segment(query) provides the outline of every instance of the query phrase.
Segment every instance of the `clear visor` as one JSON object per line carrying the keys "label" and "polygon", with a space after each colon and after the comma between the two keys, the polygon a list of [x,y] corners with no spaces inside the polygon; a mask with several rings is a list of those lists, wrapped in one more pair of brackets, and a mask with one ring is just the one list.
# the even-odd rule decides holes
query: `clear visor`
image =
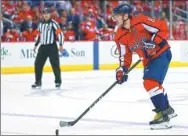
{"label": "clear visor", "polygon": [[117,21],[117,16],[119,15],[115,14],[112,14],[112,19],[113,21]]}
{"label": "clear visor", "polygon": [[120,18],[121,17],[122,19],[123,14],[112,14],[112,19],[113,21],[117,21],[119,17]]}

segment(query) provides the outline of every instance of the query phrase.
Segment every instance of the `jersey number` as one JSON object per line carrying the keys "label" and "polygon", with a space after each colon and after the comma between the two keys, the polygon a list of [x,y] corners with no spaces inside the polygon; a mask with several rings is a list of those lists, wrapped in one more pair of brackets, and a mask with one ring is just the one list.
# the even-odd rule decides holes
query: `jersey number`
{"label": "jersey number", "polygon": [[148,18],[149,21],[154,22],[155,22],[155,19],[151,18]]}

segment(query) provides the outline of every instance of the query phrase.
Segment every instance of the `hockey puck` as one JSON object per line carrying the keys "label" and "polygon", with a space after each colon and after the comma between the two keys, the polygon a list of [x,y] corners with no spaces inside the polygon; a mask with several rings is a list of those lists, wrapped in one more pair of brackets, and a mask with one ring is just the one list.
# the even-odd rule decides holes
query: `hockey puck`
{"label": "hockey puck", "polygon": [[55,132],[56,134],[56,136],[59,136],[59,130],[57,128]]}

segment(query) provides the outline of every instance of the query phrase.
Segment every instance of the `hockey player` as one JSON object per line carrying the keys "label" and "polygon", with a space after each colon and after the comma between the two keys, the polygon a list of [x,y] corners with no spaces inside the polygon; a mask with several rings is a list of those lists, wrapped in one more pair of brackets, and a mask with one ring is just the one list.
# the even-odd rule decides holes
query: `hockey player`
{"label": "hockey player", "polygon": [[115,41],[120,54],[119,58],[120,62],[120,66],[116,71],[116,78],[119,84],[126,82],[129,76],[125,74],[129,68],[132,62],[132,54],[136,53],[142,60],[144,67],[143,85],[145,89],[149,94],[152,102],[155,108],[153,111],[157,113],[156,114],[153,120],[149,122],[151,129],[164,129],[173,127],[169,124],[170,118],[177,116],[178,115],[174,113],[174,109],[169,105],[167,94],[164,89],[162,85],[170,63],[172,55],[171,54],[170,47],[166,39],[168,35],[168,29],[167,24],[163,21],[153,19],[140,13],[132,14],[132,9],[130,5],[126,4],[122,4],[114,8],[112,18],[116,23],[118,27],[117,32],[115,36]]}

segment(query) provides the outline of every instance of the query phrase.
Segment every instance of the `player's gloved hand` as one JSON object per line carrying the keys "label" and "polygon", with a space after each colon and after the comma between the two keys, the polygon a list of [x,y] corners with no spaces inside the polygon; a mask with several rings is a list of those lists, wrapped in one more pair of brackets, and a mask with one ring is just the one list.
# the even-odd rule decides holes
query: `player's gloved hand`
{"label": "player's gloved hand", "polygon": [[127,81],[128,77],[127,73],[126,75],[127,69],[128,68],[122,67],[118,67],[120,68],[116,69],[116,79],[118,82],[118,84],[121,84]]}
{"label": "player's gloved hand", "polygon": [[154,49],[156,47],[156,43],[150,40],[145,40],[147,41],[143,41],[144,45],[144,48],[147,49]]}

